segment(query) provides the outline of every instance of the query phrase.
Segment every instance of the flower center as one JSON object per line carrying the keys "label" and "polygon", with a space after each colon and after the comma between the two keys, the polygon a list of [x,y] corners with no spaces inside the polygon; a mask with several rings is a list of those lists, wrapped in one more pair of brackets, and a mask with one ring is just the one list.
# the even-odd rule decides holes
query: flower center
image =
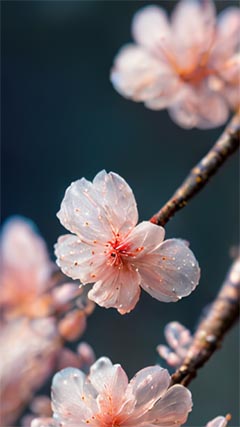
{"label": "flower center", "polygon": [[129,258],[135,258],[137,254],[142,251],[145,247],[139,247],[132,250],[131,251],[131,247],[130,243],[127,243],[121,240],[120,239],[118,234],[117,233],[115,240],[111,241],[108,242],[107,247],[109,248],[108,255],[108,260],[109,264],[113,266],[120,267],[125,263],[129,261]]}

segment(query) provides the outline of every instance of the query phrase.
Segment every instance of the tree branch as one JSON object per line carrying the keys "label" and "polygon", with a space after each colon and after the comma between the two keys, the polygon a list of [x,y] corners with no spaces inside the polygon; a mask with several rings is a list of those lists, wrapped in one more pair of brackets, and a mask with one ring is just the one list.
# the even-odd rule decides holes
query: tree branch
{"label": "tree branch", "polygon": [[240,138],[240,113],[237,113],[233,118],[211,150],[203,158],[191,171],[185,180],[169,200],[150,220],[152,222],[158,225],[164,226],[176,212],[186,206],[187,202],[207,184],[212,175],[214,175],[226,160],[236,151],[239,146]]}
{"label": "tree branch", "polygon": [[233,264],[216,298],[207,314],[199,325],[193,337],[192,343],[182,364],[172,376],[172,384],[175,384],[179,383],[187,386],[196,375],[199,368],[201,368],[212,355],[220,346],[225,334],[233,325],[239,317],[240,297],[240,255]]}

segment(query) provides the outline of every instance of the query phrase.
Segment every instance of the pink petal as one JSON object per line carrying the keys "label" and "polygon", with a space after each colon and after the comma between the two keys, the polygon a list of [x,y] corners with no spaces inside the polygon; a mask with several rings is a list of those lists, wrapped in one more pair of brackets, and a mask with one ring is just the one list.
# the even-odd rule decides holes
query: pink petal
{"label": "pink petal", "polygon": [[98,405],[99,409],[102,414],[110,412],[114,414],[118,413],[123,401],[124,395],[128,385],[128,378],[126,374],[119,364],[112,365],[111,361],[106,357],[102,357],[95,362],[92,366],[90,370],[89,380],[99,394],[97,400]]}
{"label": "pink petal", "polygon": [[226,427],[227,425],[227,420],[226,418],[222,416],[219,416],[215,418],[209,422],[208,423],[206,426],[207,427]]}
{"label": "pink petal", "polygon": [[135,198],[131,189],[124,179],[114,172],[107,173],[103,170],[97,174],[93,181],[94,188],[98,191],[105,215],[111,227],[115,234],[120,233],[118,234],[124,235],[128,234],[131,229],[135,226],[138,220],[138,213]]}
{"label": "pink petal", "polygon": [[27,273],[31,279],[32,284],[29,286],[39,286],[39,293],[46,288],[48,279],[52,268],[48,254],[46,245],[43,239],[37,233],[32,222],[22,217],[13,217],[7,221],[3,228],[1,238],[1,245],[0,249],[1,253],[1,263],[4,268],[14,270],[19,275]]}
{"label": "pink petal", "polygon": [[106,257],[101,246],[82,243],[78,237],[74,235],[64,235],[59,238],[57,243],[55,246],[55,253],[57,257],[57,264],[62,270],[66,275],[74,279],[79,279],[83,283],[89,283],[94,282],[99,279],[97,279],[97,275],[99,270],[106,262]]}
{"label": "pink petal", "polygon": [[189,0],[182,0],[176,6],[172,14],[172,29],[177,45],[185,49],[186,53],[189,48],[193,51],[199,50],[203,52],[208,50],[212,43],[215,30],[215,8],[212,0],[203,1]]}
{"label": "pink petal", "polygon": [[240,12],[239,8],[235,7],[229,7],[221,12],[218,17],[217,28],[216,40],[215,44],[213,48],[212,55],[213,60],[220,64],[228,58],[229,58],[236,52],[240,42],[239,36],[240,30]]}
{"label": "pink petal", "polygon": [[170,376],[167,370],[160,367],[156,365],[157,366],[148,367],[141,370],[136,374],[130,382],[128,389],[127,394],[134,396],[136,401],[135,405],[134,412],[131,418],[132,420],[139,415],[143,416],[142,415],[151,408],[154,403],[164,394],[169,386],[170,382]]}
{"label": "pink petal", "polygon": [[66,423],[67,427],[86,426],[86,420],[90,418],[96,408],[95,397],[96,399],[96,393],[90,384],[86,384],[86,378],[83,372],[75,368],[66,368],[56,374],[53,379],[52,386],[52,408],[54,412],[54,418],[61,423]]}
{"label": "pink petal", "polygon": [[176,301],[182,297],[189,295],[195,288],[199,282],[200,274],[200,270],[197,262],[192,252],[181,239],[171,239],[163,242],[155,253],[147,255],[138,264],[139,272],[142,278],[141,286],[151,295],[161,301],[169,302],[172,301]]}
{"label": "pink petal", "polygon": [[165,426],[172,427],[176,426],[180,426],[188,419],[188,414],[191,410],[192,406],[192,400],[190,391],[184,387],[180,385],[176,385],[169,388],[165,395],[159,400],[155,404],[152,409],[149,410],[145,417],[145,421],[149,421],[150,423],[154,423],[154,425],[163,427]]}
{"label": "pink petal", "polygon": [[137,253],[136,257],[138,258],[143,257],[145,253],[149,253],[157,249],[160,245],[164,239],[165,231],[163,227],[154,224],[147,221],[143,221],[135,227],[128,237],[123,243],[130,245],[129,252]]}
{"label": "pink petal", "polygon": [[[167,94],[164,88],[165,86],[165,81],[169,79],[172,81],[172,71],[167,63],[160,62],[148,53],[143,48],[133,45],[127,45],[120,50],[115,60],[114,67],[111,73],[111,80],[116,90],[122,95],[128,98],[131,98],[136,101],[146,101],[163,93],[165,97]],[[169,82],[169,87],[171,87]]]}
{"label": "pink petal", "polygon": [[205,88],[201,88],[195,91],[188,87],[182,93],[182,97],[178,99],[178,101],[169,108],[169,113],[172,119],[182,127],[188,129],[195,127],[203,129],[213,128],[224,124],[228,118],[229,112],[227,104],[221,95]]}
{"label": "pink petal", "polygon": [[139,286],[141,279],[137,271],[132,270],[127,268],[118,269],[118,267],[110,266],[110,270],[108,274],[100,280],[94,284],[92,289],[88,295],[89,299],[94,301],[101,306],[108,308],[113,307],[117,308],[120,313],[124,314],[132,310],[135,306],[139,298],[140,294],[140,288]]}
{"label": "pink petal", "polygon": [[149,50],[160,58],[165,59],[165,57],[163,54],[162,48],[167,50],[171,42],[171,31],[166,13],[163,9],[156,6],[151,5],[143,8],[138,11],[133,18],[132,29],[133,36],[137,43],[141,45]]}
{"label": "pink petal", "polygon": [[92,183],[83,178],[73,183],[66,191],[65,196],[62,202],[60,211],[57,215],[64,226],[69,230],[76,234],[87,242],[92,244],[95,240],[97,235],[100,242],[106,242],[113,239],[113,232],[126,231],[135,226],[138,217],[136,203],[132,191],[126,182],[116,174],[111,173],[107,174],[104,170],[97,175]]}

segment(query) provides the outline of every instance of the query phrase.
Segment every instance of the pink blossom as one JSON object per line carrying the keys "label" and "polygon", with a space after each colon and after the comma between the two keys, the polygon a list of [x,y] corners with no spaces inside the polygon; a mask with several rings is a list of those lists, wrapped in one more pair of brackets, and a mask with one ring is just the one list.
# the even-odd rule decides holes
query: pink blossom
{"label": "pink blossom", "polygon": [[217,19],[213,1],[183,0],[174,9],[170,22],[163,8],[156,6],[146,6],[135,14],[132,25],[132,32],[135,43],[124,46],[117,55],[111,74],[111,80],[116,90],[122,95],[135,101],[142,101],[149,109],[158,110],[167,108],[172,119],[181,126],[185,128],[210,128],[222,125],[227,120],[230,109],[238,109],[240,102],[240,89],[239,85],[240,65],[240,57],[238,52],[240,25],[240,10],[236,7],[230,7],[221,13]]}
{"label": "pink blossom", "polygon": [[[167,370],[163,369],[159,366],[148,367],[138,372],[129,383],[125,372],[119,364],[113,365],[108,358],[102,357],[91,367],[89,377],[81,371],[73,368],[68,368],[61,371],[54,376],[52,386],[52,405],[55,423],[64,427],[84,427],[88,425],[92,427],[113,427],[170,426],[180,426],[185,422],[192,407],[191,393],[182,385],[176,385],[169,388],[171,378]],[[51,426],[51,420],[45,420],[45,423],[32,423],[32,427]]]}
{"label": "pink blossom", "polygon": [[176,368],[180,366],[184,359],[192,342],[192,337],[190,331],[178,322],[171,322],[166,325],[164,332],[169,347],[164,345],[160,345],[156,348],[160,356],[165,359],[168,365]]}
{"label": "pink blossom", "polygon": [[37,234],[31,222],[21,217],[13,217],[4,225],[1,237],[1,244],[0,248],[1,256],[1,281],[0,304],[5,311],[8,317],[14,317],[20,315],[26,315],[30,317],[41,317],[47,315],[49,310],[50,298],[48,292],[51,285],[51,274],[55,265],[50,260],[44,240]]}
{"label": "pink blossom", "polygon": [[34,392],[41,387],[44,382],[53,372],[56,359],[62,345],[57,330],[54,320],[50,318],[38,319],[30,321],[26,318],[19,318],[10,321],[6,324],[1,325],[0,332],[1,363],[0,368],[1,373],[0,390],[1,399],[0,412],[1,423],[5,426],[12,425],[33,396]]}
{"label": "pink blossom", "polygon": [[116,173],[101,171],[94,179],[92,183],[83,178],[75,182],[67,189],[58,214],[60,221],[73,235],[68,234],[60,237],[56,246],[57,263],[66,275],[80,280],[82,284],[95,283],[88,296],[99,305],[107,308],[114,307],[122,314],[130,311],[135,307],[140,295],[140,286],[156,299],[166,302],[176,301],[192,292],[198,284],[200,273],[198,264],[193,254],[184,241],[177,239],[171,239],[163,242],[165,232],[163,228],[146,221],[142,222],[136,226],[138,219],[138,212],[134,196],[131,189],[125,181]]}

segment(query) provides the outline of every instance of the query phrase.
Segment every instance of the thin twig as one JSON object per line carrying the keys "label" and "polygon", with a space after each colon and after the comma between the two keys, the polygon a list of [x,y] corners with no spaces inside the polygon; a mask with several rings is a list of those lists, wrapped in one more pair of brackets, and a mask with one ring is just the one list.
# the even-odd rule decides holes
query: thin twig
{"label": "thin twig", "polygon": [[181,365],[172,376],[172,384],[176,384],[179,383],[187,386],[196,375],[199,368],[201,368],[212,355],[220,346],[225,334],[233,325],[239,317],[240,297],[240,255],[232,266],[226,278],[224,283],[211,307],[206,315],[199,325],[193,337],[192,343],[184,360]]}
{"label": "thin twig", "polygon": [[216,173],[223,163],[227,160],[229,156],[235,152],[239,146],[240,138],[240,114],[238,113],[233,118],[211,150],[207,154],[191,171],[187,177],[171,198],[169,200],[150,220],[152,222],[158,225],[164,226],[176,212],[186,206],[187,202],[207,184],[212,175]]}

